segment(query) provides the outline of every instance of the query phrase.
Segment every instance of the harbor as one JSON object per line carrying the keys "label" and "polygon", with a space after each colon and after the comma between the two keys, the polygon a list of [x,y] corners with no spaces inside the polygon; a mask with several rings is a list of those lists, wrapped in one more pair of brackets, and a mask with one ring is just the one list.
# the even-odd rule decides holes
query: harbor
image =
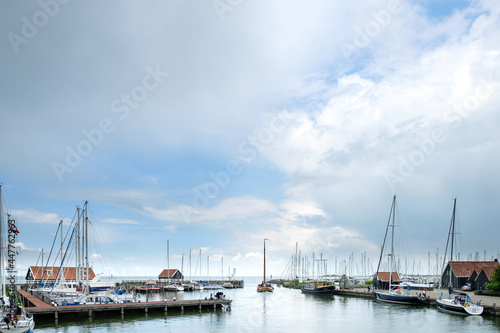
{"label": "harbor", "polygon": [[[481,324],[480,332],[497,332],[500,328],[500,318],[486,314],[480,317],[468,317],[449,314],[438,310],[433,306],[419,306],[415,307],[392,305],[379,302],[365,290],[354,288],[341,294],[327,295],[317,295],[305,294],[298,290],[276,286],[273,293],[258,293],[254,287],[261,282],[261,277],[247,277],[245,281],[245,288],[225,290],[226,298],[232,300],[230,309],[224,310],[218,305],[214,308],[209,306],[200,310],[196,307],[184,307],[184,311],[168,307],[167,313],[160,307],[153,309],[124,310],[124,315],[120,315],[120,311],[94,312],[90,318],[87,311],[84,307],[81,313],[66,316],[60,312],[58,321],[52,314],[38,320],[34,332],[41,333],[89,331],[95,333],[142,332],[154,332],[158,331],[173,332],[179,331],[190,332],[257,332],[261,331],[278,332],[315,331],[324,332],[330,329],[373,332],[383,332],[389,330],[409,332],[430,331],[469,331]],[[183,292],[184,297],[200,298],[197,294]],[[350,292],[356,293],[357,297],[346,295]],[[155,297],[162,297],[156,293]]]}

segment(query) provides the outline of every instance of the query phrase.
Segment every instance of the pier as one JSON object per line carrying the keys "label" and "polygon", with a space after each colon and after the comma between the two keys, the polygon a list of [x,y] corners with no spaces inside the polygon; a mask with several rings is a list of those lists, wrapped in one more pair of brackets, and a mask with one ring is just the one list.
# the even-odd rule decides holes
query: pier
{"label": "pier", "polygon": [[[120,283],[130,289],[136,286],[140,286],[144,285],[149,281],[154,281],[157,286],[161,287],[166,281],[161,281],[157,279],[151,279],[143,280],[145,279],[137,280],[133,280],[123,279]],[[216,280],[210,279],[212,280],[200,280],[204,283],[211,285],[218,285],[222,286],[227,283],[231,283],[236,288],[244,288],[244,280],[239,280],[235,279],[231,280]],[[198,280],[192,280],[196,282],[201,282]],[[181,282],[177,281],[171,280],[175,282]]]}
{"label": "pier", "polygon": [[232,300],[226,299],[209,299],[187,300],[170,300],[147,302],[115,303],[88,305],[54,306],[43,301],[23,290],[18,291],[25,299],[29,306],[25,309],[35,316],[35,320],[40,317],[57,319],[86,316],[91,317],[96,315],[111,314],[125,315],[127,313],[137,313],[160,312],[194,310],[225,308],[230,308]]}

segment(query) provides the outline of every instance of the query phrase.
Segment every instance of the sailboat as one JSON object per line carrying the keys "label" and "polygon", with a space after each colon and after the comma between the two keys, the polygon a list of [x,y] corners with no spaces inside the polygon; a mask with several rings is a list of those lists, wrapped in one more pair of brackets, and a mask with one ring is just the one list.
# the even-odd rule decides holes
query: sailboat
{"label": "sailboat", "polygon": [[[398,272],[395,269],[393,273],[394,261],[394,230],[395,224],[396,202],[396,197],[394,195],[385,234],[384,241],[382,246],[381,253],[376,275],[377,283],[374,287],[374,292],[378,301],[390,303],[412,305],[416,305],[423,304],[428,301],[426,297],[422,297],[416,294],[410,294],[411,287],[406,291],[402,290],[400,286],[394,286],[392,281],[399,280]],[[389,229],[391,226],[391,252],[389,255],[390,259],[389,272],[379,272],[380,267],[384,250],[385,243]],[[388,284],[388,290],[378,290],[380,280],[386,280],[381,277],[387,278]],[[393,289],[393,287],[397,287],[397,289]]]}
{"label": "sailboat", "polygon": [[452,288],[452,279],[453,251],[454,243],[455,225],[456,203],[456,197],[454,203],[448,238],[448,243],[451,235],[451,253],[449,265],[449,298],[443,298],[442,293],[440,298],[436,299],[436,304],[438,309],[449,312],[466,315],[481,315],[484,309],[480,304],[480,302],[474,303],[470,300],[469,296],[465,293],[454,291]]}
{"label": "sailboat", "polygon": [[266,260],[265,241],[269,239],[265,238],[267,239],[264,239],[264,272],[263,279],[262,283],[257,286],[257,291],[260,292],[271,292],[275,289],[268,283],[267,284],[265,280],[266,278]]}
{"label": "sailboat", "polygon": [[35,325],[33,317],[22,307],[21,303],[17,304],[15,301],[17,294],[16,282],[15,259],[16,250],[15,249],[16,237],[19,232],[16,226],[16,221],[8,215],[8,264],[6,270],[9,283],[9,297],[7,299],[4,281],[4,251],[7,247],[4,243],[3,226],[2,198],[1,193],[1,184],[0,186],[0,262],[0,279],[2,282],[2,294],[1,298],[3,304],[0,310],[1,319],[0,320],[0,333],[25,333],[32,330]]}
{"label": "sailboat", "polygon": [[168,282],[169,283],[164,286],[163,287],[163,291],[174,291],[172,292],[184,291],[184,286],[183,288],[182,284],[178,284],[172,283],[171,278],[171,272],[169,266],[169,240],[167,240],[167,266]]}

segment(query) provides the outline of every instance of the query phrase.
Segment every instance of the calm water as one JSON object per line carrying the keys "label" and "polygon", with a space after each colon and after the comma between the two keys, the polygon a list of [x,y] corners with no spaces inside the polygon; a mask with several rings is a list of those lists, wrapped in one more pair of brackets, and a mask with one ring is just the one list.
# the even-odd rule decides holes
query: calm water
{"label": "calm water", "polygon": [[[68,321],[60,320],[57,324],[53,321],[36,323],[35,333],[50,332],[106,332],[110,333],[149,332],[331,332],[335,331],[356,332],[424,332],[500,332],[500,319],[488,317],[465,317],[441,312],[433,308],[400,306],[381,303],[371,300],[350,297],[305,295],[298,290],[292,290],[284,288],[276,288],[274,293],[256,293],[256,285],[260,282],[259,278],[251,279],[246,278],[244,289],[224,290],[225,293],[233,302],[231,311],[213,310],[190,310],[183,313],[170,311],[167,315],[163,313],[137,314],[128,314],[106,318],[82,319]],[[207,297],[213,291],[176,293],[177,299],[195,299]],[[175,294],[169,294],[166,298],[172,298]]]}

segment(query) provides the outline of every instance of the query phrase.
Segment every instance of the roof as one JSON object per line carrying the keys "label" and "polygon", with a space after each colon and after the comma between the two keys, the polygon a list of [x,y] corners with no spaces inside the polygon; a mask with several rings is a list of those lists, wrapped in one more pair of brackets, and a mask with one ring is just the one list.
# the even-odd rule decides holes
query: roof
{"label": "roof", "polygon": [[[43,280],[54,280],[58,274],[60,267],[48,266],[45,269],[46,274],[43,274]],[[76,280],[77,275],[76,272],[76,267],[62,267],[62,271],[66,280]],[[32,273],[35,280],[39,280],[42,279],[42,274],[44,267],[42,266],[30,266],[29,269]],[[92,279],[96,276],[92,268],[89,268],[89,274],[88,278]],[[51,272],[52,274],[48,276],[47,272]],[[61,278],[61,276],[58,277]]]}
{"label": "roof", "polygon": [[[484,272],[488,279],[491,280],[491,278],[494,272],[495,268],[496,267],[487,267],[482,269],[482,272]],[[476,278],[476,280],[478,279],[481,273],[480,271]]]}
{"label": "roof", "polygon": [[159,278],[166,277],[173,277],[176,272],[180,270],[177,269],[165,269],[160,273]]}
{"label": "roof", "polygon": [[[499,265],[498,261],[454,261],[452,264],[452,269],[456,277],[470,277],[475,270],[479,274],[483,269],[489,278],[495,269]],[[450,262],[448,262],[449,267]]]}
{"label": "roof", "polygon": [[[377,279],[379,281],[385,282],[389,282],[389,272],[378,272]],[[392,272],[391,277],[392,275],[392,281],[401,281],[397,272]]]}

